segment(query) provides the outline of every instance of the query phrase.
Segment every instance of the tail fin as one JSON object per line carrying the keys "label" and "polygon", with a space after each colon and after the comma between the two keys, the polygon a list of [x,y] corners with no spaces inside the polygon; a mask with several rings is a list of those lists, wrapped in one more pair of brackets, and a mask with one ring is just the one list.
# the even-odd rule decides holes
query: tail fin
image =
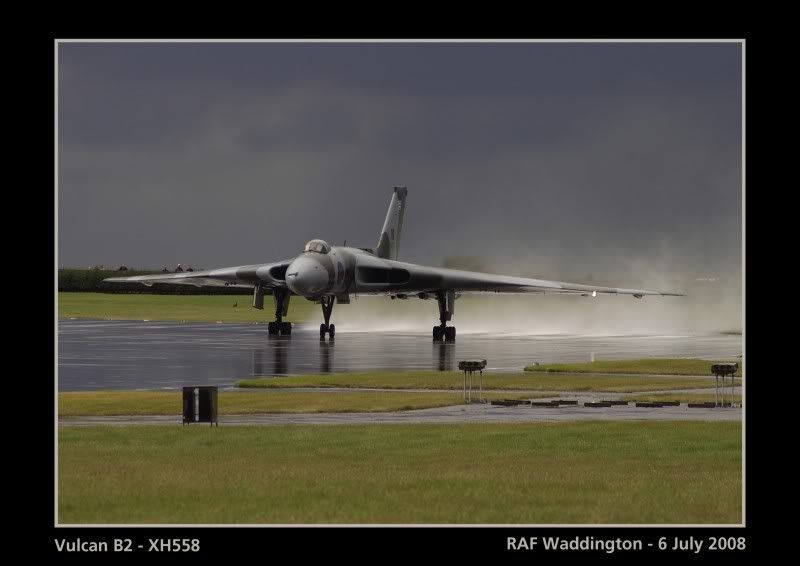
{"label": "tail fin", "polygon": [[380,236],[379,242],[375,252],[378,257],[387,259],[396,260],[398,257],[399,247],[407,193],[407,187],[395,187],[394,191]]}

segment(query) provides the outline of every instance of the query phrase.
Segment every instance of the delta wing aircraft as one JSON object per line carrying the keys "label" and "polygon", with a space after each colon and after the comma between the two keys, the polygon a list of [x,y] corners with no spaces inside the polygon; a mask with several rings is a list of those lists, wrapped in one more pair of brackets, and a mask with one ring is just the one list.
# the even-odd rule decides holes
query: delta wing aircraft
{"label": "delta wing aircraft", "polygon": [[644,295],[677,296],[681,294],[646,290],[605,287],[424,266],[398,261],[399,248],[407,197],[407,187],[395,187],[376,249],[330,245],[321,239],[309,240],[300,256],[277,262],[171,274],[109,278],[104,281],[140,283],[148,286],[157,283],[214,286],[249,287],[253,289],[253,308],[264,309],[264,295],[272,295],[275,311],[275,321],[268,323],[268,335],[291,335],[292,325],[282,319],[287,315],[291,295],[303,297],[321,305],[324,322],[320,326],[320,338],[335,337],[335,325],[330,323],[334,303],[349,304],[351,295],[388,295],[394,299],[434,299],[438,302],[440,324],[432,328],[433,341],[453,341],[456,337],[456,327],[446,325],[453,318],[456,300],[462,293],[545,293],[574,294],[594,297],[598,294],[625,294],[641,299]]}

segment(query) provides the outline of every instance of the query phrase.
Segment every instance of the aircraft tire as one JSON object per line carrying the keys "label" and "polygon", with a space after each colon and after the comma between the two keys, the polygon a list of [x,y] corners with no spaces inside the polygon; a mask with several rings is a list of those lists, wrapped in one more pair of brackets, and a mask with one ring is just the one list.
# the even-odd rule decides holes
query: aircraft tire
{"label": "aircraft tire", "polygon": [[326,326],[323,322],[320,326],[320,338],[323,339],[324,339],[328,331],[327,324]]}
{"label": "aircraft tire", "polygon": [[330,340],[331,339],[333,339],[335,335],[335,325],[330,323],[328,332]]}
{"label": "aircraft tire", "polygon": [[291,335],[292,328],[292,324],[289,322],[282,322],[279,329],[281,335]]}
{"label": "aircraft tire", "polygon": [[456,337],[456,328],[454,327],[446,327],[444,330],[445,340],[448,341],[455,341]]}

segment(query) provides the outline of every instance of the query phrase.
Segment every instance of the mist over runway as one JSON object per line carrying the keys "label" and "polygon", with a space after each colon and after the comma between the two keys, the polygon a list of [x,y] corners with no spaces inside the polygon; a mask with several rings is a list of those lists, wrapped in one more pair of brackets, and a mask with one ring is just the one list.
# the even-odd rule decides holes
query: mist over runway
{"label": "mist over runway", "polygon": [[658,357],[734,358],[742,353],[742,336],[726,334],[652,334],[618,335],[584,334],[460,333],[455,343],[433,344],[428,333],[406,331],[354,332],[341,328],[334,342],[320,342],[317,326],[312,324],[296,325],[291,337],[268,337],[265,325],[123,321],[63,320],[58,325],[58,390],[65,391],[120,389],[171,389],[189,385],[232,386],[235,381],[252,376],[365,371],[386,369],[405,370],[455,370],[460,359],[487,359],[487,371],[517,371],[534,362],[544,363]]}

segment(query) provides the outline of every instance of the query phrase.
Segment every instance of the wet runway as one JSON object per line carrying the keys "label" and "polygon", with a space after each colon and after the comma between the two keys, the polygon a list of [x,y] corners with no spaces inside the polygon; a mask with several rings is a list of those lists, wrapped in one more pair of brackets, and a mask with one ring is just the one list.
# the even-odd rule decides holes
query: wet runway
{"label": "wet runway", "polygon": [[59,320],[58,345],[58,387],[60,391],[111,389],[169,389],[202,384],[230,386],[237,380],[251,376],[363,371],[386,369],[453,370],[462,359],[488,359],[487,371],[518,371],[535,360],[541,363],[653,357],[733,358],[741,353],[741,335],[622,336],[572,335],[460,334],[455,343],[433,344],[428,334],[400,332],[338,332],[334,343],[320,342],[317,327],[297,325],[291,337],[268,337],[265,325],[155,322]]}

